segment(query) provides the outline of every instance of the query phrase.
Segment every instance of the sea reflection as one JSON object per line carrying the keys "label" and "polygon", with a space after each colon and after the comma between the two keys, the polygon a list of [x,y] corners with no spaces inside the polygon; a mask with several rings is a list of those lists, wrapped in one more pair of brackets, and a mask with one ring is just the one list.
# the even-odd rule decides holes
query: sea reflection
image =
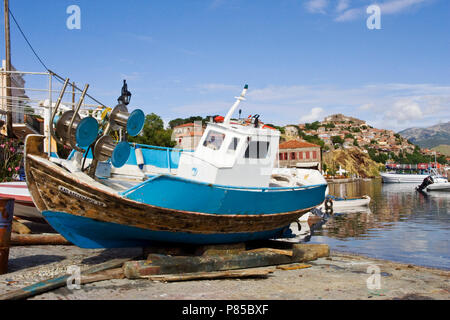
{"label": "sea reflection", "polygon": [[329,184],[330,194],[341,197],[356,197],[368,194],[372,199],[369,208],[354,209],[346,212],[336,212],[327,219],[325,223],[317,227],[311,226],[312,233],[311,242],[328,243],[334,249],[365,254],[374,257],[428,266],[450,269],[450,256],[448,243],[450,234],[450,217],[449,213],[450,201],[450,196],[449,192],[420,193],[415,190],[416,184],[382,184],[380,180],[373,180],[339,184]]}

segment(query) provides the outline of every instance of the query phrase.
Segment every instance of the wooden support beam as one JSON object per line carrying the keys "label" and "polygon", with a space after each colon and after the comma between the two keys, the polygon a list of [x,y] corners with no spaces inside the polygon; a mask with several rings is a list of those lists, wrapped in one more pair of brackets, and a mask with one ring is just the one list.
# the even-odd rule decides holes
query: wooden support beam
{"label": "wooden support beam", "polygon": [[31,232],[31,231],[27,226],[15,219],[12,222],[12,232],[20,234],[30,234]]}
{"label": "wooden support beam", "polygon": [[295,263],[308,261],[329,255],[329,249],[327,245],[293,245],[292,251],[269,248],[245,251],[236,254],[218,255],[194,256],[169,256],[157,254],[150,254],[147,260],[126,262],[123,267],[125,276],[131,279],[145,277],[152,275],[171,274],[177,274],[220,271],[229,270],[261,267]]}
{"label": "wooden support beam", "polygon": [[172,282],[179,281],[202,280],[222,279],[229,278],[267,278],[269,274],[274,272],[276,268],[270,267],[272,268],[258,268],[244,269],[232,270],[209,272],[203,272],[182,274],[164,275],[152,275],[143,277],[143,278],[155,281]]}
{"label": "wooden support beam", "polygon": [[95,282],[108,280],[115,279],[121,279],[125,278],[122,268],[114,268],[116,269],[112,269],[99,272],[92,274],[87,275],[83,275],[81,278],[81,284],[86,284]]}
{"label": "wooden support beam", "polygon": [[72,243],[67,240],[59,234],[11,234],[11,246],[19,246],[40,245],[72,245]]}

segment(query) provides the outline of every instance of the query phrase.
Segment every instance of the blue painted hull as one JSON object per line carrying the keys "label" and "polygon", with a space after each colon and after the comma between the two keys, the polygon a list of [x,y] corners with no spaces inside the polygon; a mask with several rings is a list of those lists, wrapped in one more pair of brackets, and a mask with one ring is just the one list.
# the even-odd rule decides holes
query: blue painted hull
{"label": "blue painted hull", "polygon": [[326,184],[305,187],[285,188],[243,188],[208,184],[185,179],[178,177],[162,175],[146,181],[122,193],[127,198],[142,203],[170,209],[222,215],[229,214],[239,215],[268,214],[288,212],[314,207],[324,202]]}
{"label": "blue painted hull", "polygon": [[52,227],[69,241],[82,248],[108,248],[129,247],[144,246],[149,245],[155,242],[168,242],[198,244],[231,243],[272,238],[280,236],[283,232],[284,228],[280,228],[273,230],[249,233],[236,233],[196,234],[184,232],[176,232],[154,231],[107,222],[101,222],[89,218],[76,216],[62,212],[44,211],[42,214]]}

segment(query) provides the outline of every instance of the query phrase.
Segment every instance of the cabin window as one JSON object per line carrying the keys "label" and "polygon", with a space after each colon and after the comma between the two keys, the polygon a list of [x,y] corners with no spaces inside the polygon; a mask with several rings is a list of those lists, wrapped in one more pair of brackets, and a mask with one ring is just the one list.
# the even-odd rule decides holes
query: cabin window
{"label": "cabin window", "polygon": [[291,152],[291,160],[295,160],[296,158],[296,153],[295,152]]}
{"label": "cabin window", "polygon": [[228,151],[235,151],[237,148],[239,142],[239,138],[233,137],[231,141],[229,146]]}
{"label": "cabin window", "polygon": [[248,146],[245,152],[244,158],[261,159],[266,158],[268,153],[269,146],[269,142],[267,141],[249,141]]}
{"label": "cabin window", "polygon": [[312,157],[313,159],[317,159],[317,151],[313,151],[312,153]]}
{"label": "cabin window", "polygon": [[208,148],[215,150],[219,150],[225,138],[225,134],[215,131],[210,131],[204,141],[203,145]]}
{"label": "cabin window", "polygon": [[299,153],[299,159],[302,160],[303,158],[303,153],[301,150]]}

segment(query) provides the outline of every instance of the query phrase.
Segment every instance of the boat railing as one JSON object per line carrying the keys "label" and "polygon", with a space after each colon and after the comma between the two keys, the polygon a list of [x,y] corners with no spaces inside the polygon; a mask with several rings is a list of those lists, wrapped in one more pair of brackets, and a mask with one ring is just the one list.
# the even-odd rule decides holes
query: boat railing
{"label": "boat railing", "polygon": [[[41,128],[37,126],[29,126],[31,128],[47,137],[50,136],[49,127],[50,118],[56,102],[56,98],[61,91],[64,81],[62,77],[52,71],[42,72],[34,72],[13,70],[7,71],[0,69],[0,75],[1,79],[0,84],[1,89],[0,96],[0,115],[12,114],[13,124],[21,124],[30,125],[31,121],[34,125],[34,121],[27,119],[33,117],[40,117],[44,119],[43,133]],[[74,109],[77,101],[83,91],[73,83],[69,83],[70,88],[65,94],[61,102],[62,105],[70,109]],[[96,109],[103,108],[107,106],[86,93],[86,100],[81,105],[82,112],[91,112]],[[46,151],[51,155],[51,139],[47,139]],[[11,85],[7,86],[7,80],[9,77]]]}

